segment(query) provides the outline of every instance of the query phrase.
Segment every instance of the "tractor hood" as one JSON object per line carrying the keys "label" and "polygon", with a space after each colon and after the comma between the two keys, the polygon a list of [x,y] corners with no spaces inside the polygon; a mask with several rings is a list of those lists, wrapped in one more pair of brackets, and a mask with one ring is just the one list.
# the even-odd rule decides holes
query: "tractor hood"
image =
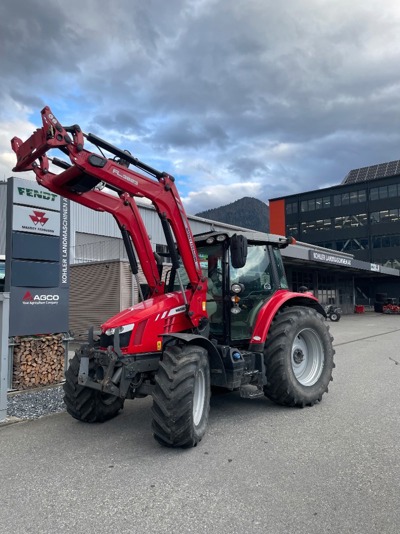
{"label": "tractor hood", "polygon": [[186,311],[186,307],[181,291],[153,297],[122,311],[101,325],[102,337],[108,337],[107,344],[113,344],[112,340],[116,328],[120,328],[120,336],[123,340],[121,347],[124,353],[152,352],[161,350],[162,336],[169,333],[181,332],[190,329],[192,325]]}
{"label": "tractor hood", "polygon": [[[158,296],[146,300],[122,311],[109,319],[100,326],[103,333],[108,329],[126,326],[134,322],[140,322],[153,316],[168,314],[177,307],[184,305],[183,297],[181,293],[171,293]],[[181,309],[182,314],[186,309]]]}

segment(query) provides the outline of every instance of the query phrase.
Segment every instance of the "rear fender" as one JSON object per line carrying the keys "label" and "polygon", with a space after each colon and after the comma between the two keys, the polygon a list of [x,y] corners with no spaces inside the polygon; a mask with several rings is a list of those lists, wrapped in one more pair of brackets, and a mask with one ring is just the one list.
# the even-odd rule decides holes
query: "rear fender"
{"label": "rear fender", "polygon": [[308,293],[296,293],[285,290],[279,290],[268,300],[260,310],[256,320],[251,339],[249,349],[255,351],[262,351],[267,338],[270,326],[275,316],[283,307],[294,306],[301,306],[313,308],[324,317],[326,318],[326,314],[324,309],[318,301],[316,297]]}

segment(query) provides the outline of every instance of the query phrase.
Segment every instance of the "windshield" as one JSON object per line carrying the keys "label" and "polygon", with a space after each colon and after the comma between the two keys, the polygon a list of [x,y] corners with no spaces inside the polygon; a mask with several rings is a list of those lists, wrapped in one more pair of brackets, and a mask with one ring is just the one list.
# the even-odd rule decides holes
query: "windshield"
{"label": "windshield", "polygon": [[254,292],[261,293],[266,295],[270,293],[272,289],[272,278],[270,258],[268,248],[264,246],[249,246],[247,258],[245,266],[239,269],[234,269],[231,264],[230,271],[231,284],[236,283],[241,283],[244,287],[243,296]]}
{"label": "windshield", "polygon": [[236,308],[237,313],[231,313],[231,336],[232,340],[247,339],[251,336],[256,319],[259,311],[266,299],[272,295],[273,291],[273,281],[269,248],[264,245],[252,245],[248,247],[248,253],[245,266],[237,270],[230,265],[230,281],[231,285],[237,283],[242,285],[242,290],[238,295],[240,299]]}

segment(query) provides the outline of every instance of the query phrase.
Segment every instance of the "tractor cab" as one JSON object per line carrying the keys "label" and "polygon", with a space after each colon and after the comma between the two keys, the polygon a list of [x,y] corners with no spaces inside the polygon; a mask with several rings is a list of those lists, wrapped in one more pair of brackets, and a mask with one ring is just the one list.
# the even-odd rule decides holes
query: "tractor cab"
{"label": "tractor cab", "polygon": [[279,249],[287,245],[291,242],[288,238],[255,232],[244,232],[240,234],[212,232],[194,236],[203,274],[208,279],[207,308],[210,324],[210,336],[222,344],[239,346],[241,341],[246,345],[249,343],[258,313],[267,300],[279,289],[287,289],[288,287],[281,256]]}

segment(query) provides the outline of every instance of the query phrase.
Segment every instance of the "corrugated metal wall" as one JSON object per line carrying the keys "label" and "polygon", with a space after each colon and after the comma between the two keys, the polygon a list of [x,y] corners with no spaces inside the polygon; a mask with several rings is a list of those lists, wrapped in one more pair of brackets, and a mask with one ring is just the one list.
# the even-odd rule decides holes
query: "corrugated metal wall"
{"label": "corrugated metal wall", "polygon": [[[78,204],[71,203],[71,263],[78,263],[92,261],[101,261],[109,259],[127,259],[126,253],[118,227],[113,218],[110,214],[96,212]],[[154,251],[157,245],[165,245],[166,241],[159,218],[153,206],[139,203],[139,210],[145,225]],[[239,228],[234,226],[212,221],[208,221],[194,216],[188,216],[193,234],[214,230],[235,229]]]}
{"label": "corrugated metal wall", "polygon": [[130,306],[132,301],[132,279],[128,263],[117,261],[110,261],[101,263],[81,264],[71,265],[70,308],[70,318],[69,323],[70,329],[74,334],[75,339],[86,338],[88,329],[93,326],[97,329],[106,320],[122,310]]}

